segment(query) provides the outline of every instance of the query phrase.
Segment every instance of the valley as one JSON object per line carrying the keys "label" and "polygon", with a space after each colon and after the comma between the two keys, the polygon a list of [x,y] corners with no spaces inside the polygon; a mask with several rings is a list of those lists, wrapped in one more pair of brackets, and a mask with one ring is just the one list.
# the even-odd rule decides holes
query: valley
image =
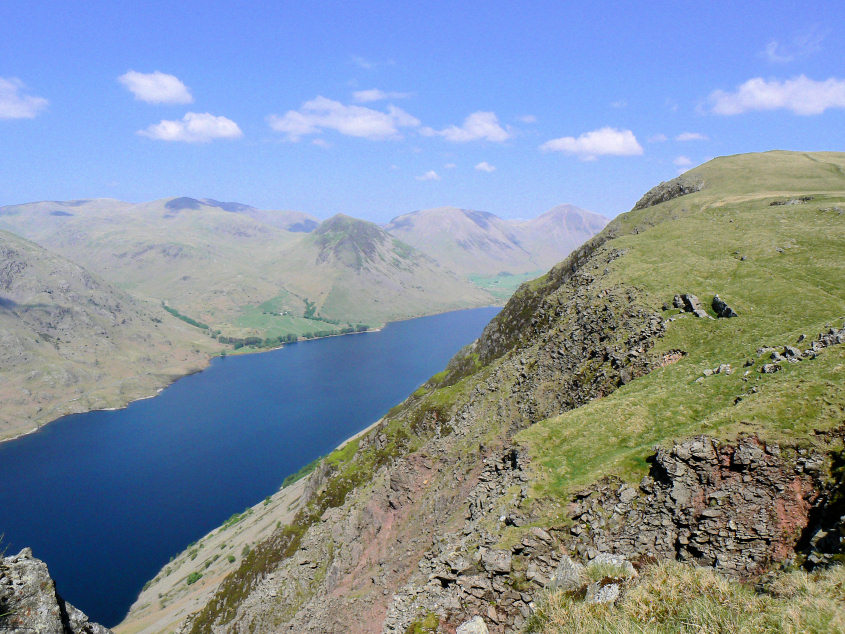
{"label": "valley", "polygon": [[[535,261],[509,259],[504,248],[489,248],[484,261],[459,271],[404,242],[378,225],[340,214],[322,222],[302,212],[260,210],[243,204],[182,197],[135,204],[109,199],[33,203],[0,207],[0,228],[35,242],[27,243],[6,232],[3,240],[28,245],[24,251],[6,251],[2,317],[9,322],[5,360],[0,360],[4,400],[0,440],[26,433],[64,414],[125,405],[133,399],[150,396],[176,378],[204,367],[212,355],[271,349],[294,341],[381,328],[385,323],[466,308],[501,304]],[[560,258],[594,225],[561,224],[558,248]],[[98,318],[71,304],[84,300],[93,284],[114,296],[104,309],[94,302]],[[497,261],[510,270],[491,281],[471,275]],[[24,259],[38,251],[41,265],[33,266]],[[492,230],[486,225],[476,227],[479,236]]]}
{"label": "valley", "polygon": [[[842,450],[845,295],[842,153],[770,153],[719,158],[660,186],[543,277],[522,285],[477,341],[357,441],[355,450],[331,453],[305,485],[314,493],[302,500],[294,520],[263,541],[221,584],[209,603],[182,625],[185,631],[247,631],[287,627],[302,631],[334,631],[353,621],[361,631],[404,631],[413,627],[453,628],[479,615],[491,631],[544,626],[536,607],[562,600],[549,583],[603,553],[637,562],[653,553],[716,568],[729,577],[756,574],[791,556],[811,567],[841,549],[838,540],[818,541],[842,529],[824,505],[837,497],[842,478],[831,472]],[[711,453],[730,463],[740,482],[759,477],[753,498],[730,475],[686,476],[704,468]],[[695,293],[704,306],[700,318],[673,305],[674,295]],[[644,507],[640,534],[625,534],[625,514]],[[719,319],[709,306],[717,294],[739,315]],[[789,528],[772,507],[789,508]],[[778,477],[795,485],[774,487]],[[810,518],[830,516],[831,526]]]}

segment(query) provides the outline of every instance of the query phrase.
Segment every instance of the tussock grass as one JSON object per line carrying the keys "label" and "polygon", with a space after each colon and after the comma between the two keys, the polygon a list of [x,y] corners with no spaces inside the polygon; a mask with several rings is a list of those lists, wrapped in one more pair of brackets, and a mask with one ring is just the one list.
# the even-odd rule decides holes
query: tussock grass
{"label": "tussock grass", "polygon": [[809,573],[799,571],[781,574],[761,591],[742,583],[726,579],[713,570],[675,562],[664,562],[645,569],[636,581],[629,586],[617,604],[589,604],[560,592],[547,595],[529,624],[529,631],[548,633],[579,632],[625,634],[684,632],[728,633],[745,632],[845,632],[845,566],[836,566],[824,571]]}

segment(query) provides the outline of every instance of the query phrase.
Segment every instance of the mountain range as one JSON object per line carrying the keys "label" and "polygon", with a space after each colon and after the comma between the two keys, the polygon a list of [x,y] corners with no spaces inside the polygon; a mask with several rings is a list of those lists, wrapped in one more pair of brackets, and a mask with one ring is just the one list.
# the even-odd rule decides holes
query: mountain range
{"label": "mountain range", "polygon": [[35,203],[0,207],[0,228],[21,235],[80,264],[137,297],[157,301],[229,338],[297,336],[309,331],[333,332],[362,322],[373,327],[392,320],[501,301],[501,295],[491,294],[487,280],[470,280],[470,274],[505,274],[509,276],[542,271],[604,225],[604,218],[569,206],[554,209],[534,221],[504,221],[491,214],[453,209],[422,211],[397,218],[384,227],[341,215],[322,222],[304,213],[289,211],[264,211],[238,203],[181,197],[136,204],[107,199]]}
{"label": "mountain range", "polygon": [[[401,236],[375,224],[340,214],[321,222],[302,212],[261,210],[238,203],[181,197],[136,204],[109,199],[33,203],[0,207],[0,224],[4,281],[0,289],[0,316],[5,344],[0,356],[3,406],[0,439],[16,435],[66,413],[116,406],[152,393],[180,375],[202,368],[210,355],[220,353],[230,344],[252,350],[302,338],[363,330],[394,320],[501,302],[529,272],[550,261],[549,224],[560,224],[559,257],[597,225],[571,224],[555,210],[536,220],[536,230],[486,214],[458,210],[414,213],[418,230],[405,228]],[[483,251],[473,249],[460,261],[445,257],[458,233],[425,236],[450,214],[461,225],[472,224],[472,239],[486,245]],[[537,247],[538,258],[511,256],[513,250]],[[490,280],[468,274],[508,270]],[[403,241],[403,237],[430,248],[434,255]],[[500,227],[507,227],[509,243],[499,239]],[[481,225],[466,219],[474,217],[488,219]]]}

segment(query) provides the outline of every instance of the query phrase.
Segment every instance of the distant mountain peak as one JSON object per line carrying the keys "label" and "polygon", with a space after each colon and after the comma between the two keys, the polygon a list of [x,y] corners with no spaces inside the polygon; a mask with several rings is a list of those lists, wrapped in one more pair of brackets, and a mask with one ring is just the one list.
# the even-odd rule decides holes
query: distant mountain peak
{"label": "distant mountain peak", "polygon": [[433,257],[447,267],[463,275],[493,275],[504,270],[516,273],[534,272],[548,268],[566,256],[574,248],[602,229],[609,222],[605,218],[571,205],[560,205],[532,220],[505,220],[490,212],[452,207],[442,207],[417,211],[398,216],[384,227],[388,232]]}
{"label": "distant mountain peak", "polygon": [[181,211],[186,209],[197,210],[206,204],[194,198],[186,197],[178,197],[170,200],[165,203],[165,208],[171,211]]}
{"label": "distant mountain peak", "polygon": [[324,261],[333,258],[359,269],[364,265],[365,261],[374,259],[379,249],[390,239],[387,233],[375,224],[339,213],[321,223],[313,232],[316,243],[320,250],[319,261]]}

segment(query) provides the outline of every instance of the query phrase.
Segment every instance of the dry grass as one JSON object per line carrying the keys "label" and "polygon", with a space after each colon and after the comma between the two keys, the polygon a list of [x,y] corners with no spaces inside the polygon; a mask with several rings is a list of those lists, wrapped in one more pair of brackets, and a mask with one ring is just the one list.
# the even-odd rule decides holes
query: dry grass
{"label": "dry grass", "polygon": [[589,604],[560,592],[548,594],[530,624],[530,631],[550,633],[577,632],[628,634],[683,632],[729,633],[742,632],[845,632],[845,567],[840,566],[814,573],[798,572],[782,573],[761,592],[748,585],[726,579],[713,570],[674,562],[664,562],[646,569],[634,583],[628,587],[617,604]]}

